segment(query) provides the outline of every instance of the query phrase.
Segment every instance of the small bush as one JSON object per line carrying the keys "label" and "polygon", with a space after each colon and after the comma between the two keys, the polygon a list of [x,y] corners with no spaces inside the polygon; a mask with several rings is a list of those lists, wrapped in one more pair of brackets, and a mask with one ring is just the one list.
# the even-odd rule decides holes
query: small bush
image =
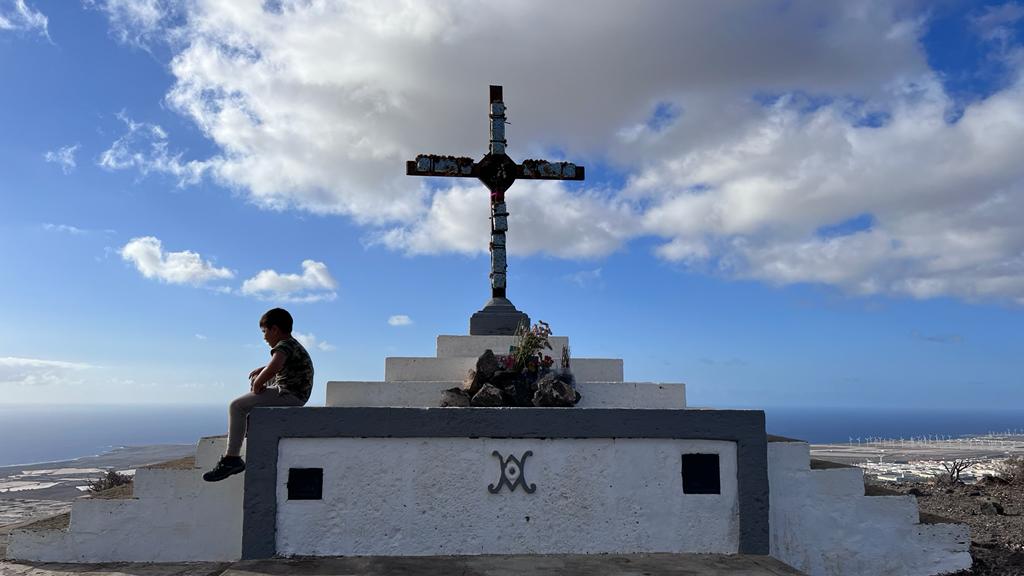
{"label": "small bush", "polygon": [[999,475],[1003,478],[1013,483],[1020,484],[1024,483],[1024,457],[1020,456],[1014,456],[1004,461],[999,470]]}
{"label": "small bush", "polygon": [[128,475],[119,473],[114,470],[108,470],[106,473],[90,483],[88,487],[88,492],[93,493],[97,493],[119,486],[131,483],[134,477]]}

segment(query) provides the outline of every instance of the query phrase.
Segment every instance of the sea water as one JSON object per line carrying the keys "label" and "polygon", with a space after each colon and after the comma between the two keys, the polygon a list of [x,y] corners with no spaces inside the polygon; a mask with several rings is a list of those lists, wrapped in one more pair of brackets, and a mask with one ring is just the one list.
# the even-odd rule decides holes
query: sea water
{"label": "sea water", "polygon": [[66,460],[103,453],[117,447],[163,444],[194,444],[202,436],[225,434],[227,427],[227,406],[154,406],[150,405],[112,406],[81,405],[77,406],[0,405],[0,466]]}
{"label": "sea water", "polygon": [[1024,410],[973,410],[890,408],[830,408],[765,408],[767,431],[772,434],[803,440],[813,443],[845,443],[872,438],[895,439],[924,438],[938,436],[959,437],[1011,432],[1018,434],[1024,433]]}
{"label": "sea water", "polygon": [[[200,437],[225,434],[227,425],[227,406],[0,406],[0,466],[64,460],[102,453],[116,447],[161,444],[194,444]],[[939,435],[948,436],[979,435],[991,432],[1024,431],[1024,410],[927,410],[860,408],[765,408],[768,433],[819,443],[844,443],[874,437],[895,439]]]}

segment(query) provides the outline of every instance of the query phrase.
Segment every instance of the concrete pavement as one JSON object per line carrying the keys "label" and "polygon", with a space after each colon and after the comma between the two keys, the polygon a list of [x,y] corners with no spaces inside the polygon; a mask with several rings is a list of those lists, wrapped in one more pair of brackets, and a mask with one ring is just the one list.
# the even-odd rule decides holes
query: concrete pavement
{"label": "concrete pavement", "polygon": [[695,554],[640,554],[636,555],[593,555],[401,557],[294,558],[246,561],[231,563],[189,563],[147,564],[141,563],[63,564],[0,562],[0,576],[280,576],[288,575],[307,576],[507,576],[526,574],[533,576],[575,575],[588,576],[797,576],[804,574],[766,556]]}

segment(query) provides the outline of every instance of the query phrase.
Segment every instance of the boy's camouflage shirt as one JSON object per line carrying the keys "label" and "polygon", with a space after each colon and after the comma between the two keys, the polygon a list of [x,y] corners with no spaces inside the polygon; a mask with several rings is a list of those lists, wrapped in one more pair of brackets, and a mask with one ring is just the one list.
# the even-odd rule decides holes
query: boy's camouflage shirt
{"label": "boy's camouflage shirt", "polygon": [[286,359],[283,367],[274,377],[269,386],[278,388],[281,394],[288,393],[297,397],[305,404],[308,400],[312,392],[314,371],[310,356],[303,346],[292,336],[279,341],[271,350],[271,354],[278,352],[286,353]]}

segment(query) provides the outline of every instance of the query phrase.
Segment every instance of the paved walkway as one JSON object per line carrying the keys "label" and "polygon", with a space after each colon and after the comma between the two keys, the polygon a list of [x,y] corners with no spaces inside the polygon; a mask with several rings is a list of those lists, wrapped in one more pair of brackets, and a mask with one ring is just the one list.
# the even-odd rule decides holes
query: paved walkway
{"label": "paved walkway", "polygon": [[769,557],[684,554],[642,554],[635,555],[466,556],[452,557],[372,557],[281,559],[220,563],[145,564],[139,563],[83,564],[63,564],[0,562],[0,576],[12,576],[282,576],[286,575],[313,576],[509,576],[526,574],[536,576],[798,576],[803,574]]}

